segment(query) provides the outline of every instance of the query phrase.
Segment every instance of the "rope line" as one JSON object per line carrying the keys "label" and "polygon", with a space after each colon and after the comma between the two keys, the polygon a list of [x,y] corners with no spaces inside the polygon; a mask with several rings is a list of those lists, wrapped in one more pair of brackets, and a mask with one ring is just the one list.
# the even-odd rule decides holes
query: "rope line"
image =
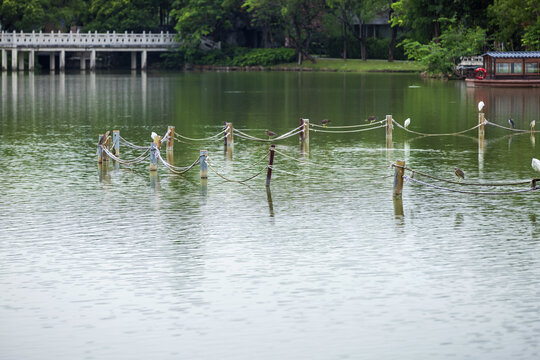
{"label": "rope line", "polygon": [[335,131],[327,130],[322,130],[312,129],[310,130],[315,132],[332,133],[353,133],[367,131],[381,128],[386,127],[386,124],[384,124],[379,126],[373,127],[360,129],[354,130],[346,130],[338,131],[340,130]]}
{"label": "rope line", "polygon": [[240,180],[236,180],[228,178],[221,174],[216,170],[212,167],[208,161],[206,161],[206,163],[211,170],[217,175],[226,181],[230,182],[239,183],[243,183],[251,180],[258,176],[268,168],[268,166],[266,166],[257,173],[256,174],[245,179]]}
{"label": "rope line", "polygon": [[235,128],[232,128],[234,129],[232,130],[245,139],[256,141],[265,142],[270,142],[282,140],[288,138],[297,134],[303,131],[303,125],[301,125],[296,128],[289,131],[288,132],[281,135],[272,139],[264,139],[256,137],[241,131]]}
{"label": "rope line", "polygon": [[174,133],[175,137],[178,137],[186,140],[195,141],[205,141],[212,140],[217,141],[223,139],[223,137],[216,139],[218,137],[226,133],[227,129],[225,129],[220,132],[216,134],[209,137],[203,138],[192,138],[182,135],[179,133]]}
{"label": "rope line", "polygon": [[405,175],[403,177],[407,182],[411,181],[418,184],[449,192],[461,193],[463,194],[486,195],[494,195],[492,196],[523,193],[538,190],[540,190],[540,186],[533,187],[526,189],[509,191],[503,192],[505,191],[497,192],[488,192],[468,191],[458,190],[427,183],[413,178]]}
{"label": "rope line", "polygon": [[[439,134],[429,133],[423,133],[410,130],[406,128],[397,122],[396,120],[392,119],[392,122],[395,124],[404,131],[418,135],[425,136],[448,136],[459,135],[473,130],[479,127],[484,124],[478,124],[475,126],[471,128],[462,131],[451,133],[443,133]],[[483,123],[485,124],[488,122],[486,121]]]}
{"label": "rope line", "polygon": [[139,146],[132,143],[128,141],[121,136],[120,135],[120,140],[122,140],[124,144],[133,149],[149,149],[149,146]]}
{"label": "rope line", "polygon": [[539,131],[530,130],[518,129],[507,127],[494,123],[490,122],[491,121],[486,120],[486,124],[494,126],[500,128],[510,131],[522,133],[535,133]]}
{"label": "rope line", "polygon": [[172,173],[180,175],[187,173],[189,171],[200,162],[200,158],[198,158],[190,165],[182,168],[178,167],[176,167],[166,162],[161,156],[160,152],[158,150],[156,155],[158,159],[162,162],[164,166],[168,168]]}
{"label": "rope line", "polygon": [[386,123],[386,118],[382,120],[368,123],[369,124],[362,124],[343,126],[326,126],[313,123],[310,123],[310,126],[315,127],[321,128],[336,129],[352,128],[365,127],[372,126],[378,124]]}
{"label": "rope line", "polygon": [[392,164],[393,167],[398,167],[411,172],[411,177],[417,174],[421,176],[427,177],[434,180],[463,186],[484,186],[488,187],[511,186],[529,184],[532,182],[530,181],[538,180],[540,183],[540,179],[526,180],[520,180],[509,182],[485,182],[481,183],[469,182],[462,182],[450,180],[442,178],[432,175],[418,171],[408,167],[404,167],[399,165]]}
{"label": "rope line", "polygon": [[149,151],[150,151],[149,147],[146,151],[136,158],[129,160],[124,160],[117,157],[105,147],[101,146],[101,147],[106,154],[115,161],[120,162],[118,163],[129,165],[141,162],[143,161],[150,156]]}

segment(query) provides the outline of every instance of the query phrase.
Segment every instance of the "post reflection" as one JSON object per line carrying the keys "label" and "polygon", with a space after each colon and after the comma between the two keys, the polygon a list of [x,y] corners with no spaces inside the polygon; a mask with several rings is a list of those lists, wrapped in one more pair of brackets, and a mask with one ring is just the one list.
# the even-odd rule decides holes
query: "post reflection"
{"label": "post reflection", "polygon": [[274,212],[272,196],[270,188],[270,186],[266,186],[267,199],[269,211],[269,214],[271,218],[274,218]]}

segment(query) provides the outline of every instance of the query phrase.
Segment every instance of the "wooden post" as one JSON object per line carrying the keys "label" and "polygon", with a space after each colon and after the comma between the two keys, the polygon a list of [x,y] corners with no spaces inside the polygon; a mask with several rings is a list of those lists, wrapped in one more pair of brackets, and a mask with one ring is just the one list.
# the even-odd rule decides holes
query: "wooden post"
{"label": "wooden post", "polygon": [[[111,148],[111,137],[107,135],[109,133],[108,130],[106,134],[107,136],[108,137],[104,140],[103,147],[108,150]],[[110,160],[109,156],[105,153],[102,154],[103,161],[108,161]]]}
{"label": "wooden post", "polygon": [[102,139],[104,135],[103,134],[99,134],[98,137],[98,144],[97,148],[98,162],[99,163],[101,164],[103,160],[103,150],[101,144]]}
{"label": "wooden post", "polygon": [[157,171],[158,167],[157,159],[157,155],[156,154],[158,149],[157,146],[156,142],[150,144],[150,163],[149,170],[152,171]]}
{"label": "wooden post", "polygon": [[115,156],[119,157],[119,147],[120,135],[119,130],[113,130],[113,144],[114,152]]}
{"label": "wooden post", "polygon": [[271,177],[272,173],[272,168],[274,160],[275,145],[273,143],[270,148],[270,154],[267,172],[266,185],[267,187],[270,186]]}
{"label": "wooden post", "polygon": [[161,150],[161,142],[162,138],[159,136],[157,136],[154,141],[154,145],[155,144],[157,149],[160,150]]}
{"label": "wooden post", "polygon": [[393,129],[392,115],[386,115],[386,142],[387,148],[393,147],[392,146],[392,127]]}
{"label": "wooden post", "polygon": [[174,141],[175,127],[173,126],[168,126],[169,137],[167,141],[167,151],[173,151],[174,147]]}
{"label": "wooden post", "polygon": [[309,145],[309,126],[310,120],[308,119],[303,119],[303,139],[306,144]]}
{"label": "wooden post", "polygon": [[480,125],[478,129],[478,132],[479,138],[484,136],[485,132],[485,127],[484,122],[485,120],[484,113],[480,112],[478,118],[478,124]]}
{"label": "wooden post", "polygon": [[[227,145],[227,136],[224,136],[224,147],[226,151]],[[224,125],[223,130],[226,130],[228,129],[227,122],[224,122]],[[226,135],[226,131],[225,132]]]}
{"label": "wooden post", "polygon": [[206,161],[208,156],[208,151],[206,150],[200,150],[200,178],[203,179],[207,179],[208,177],[208,166]]}
{"label": "wooden post", "polygon": [[395,164],[394,169],[394,186],[393,195],[396,196],[401,196],[402,192],[403,184],[403,177],[405,169],[404,170],[405,165],[405,161],[401,161],[397,160]]}
{"label": "wooden post", "polygon": [[304,127],[303,129],[304,123],[303,118],[300,118],[300,121],[299,126],[303,127],[300,129],[303,130],[299,132],[299,140],[302,142],[304,138]]}
{"label": "wooden post", "polygon": [[227,125],[227,129],[226,133],[227,135],[226,137],[227,141],[227,145],[228,147],[232,147],[234,145],[233,128],[233,124],[232,122],[228,122]]}

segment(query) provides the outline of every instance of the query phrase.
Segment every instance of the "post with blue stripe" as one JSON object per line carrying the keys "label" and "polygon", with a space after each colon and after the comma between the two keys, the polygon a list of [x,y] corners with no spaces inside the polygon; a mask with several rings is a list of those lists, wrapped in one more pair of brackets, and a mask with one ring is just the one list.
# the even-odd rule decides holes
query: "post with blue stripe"
{"label": "post with blue stripe", "polygon": [[207,165],[208,151],[206,150],[200,150],[200,178],[203,179],[207,179],[208,177],[208,163]]}

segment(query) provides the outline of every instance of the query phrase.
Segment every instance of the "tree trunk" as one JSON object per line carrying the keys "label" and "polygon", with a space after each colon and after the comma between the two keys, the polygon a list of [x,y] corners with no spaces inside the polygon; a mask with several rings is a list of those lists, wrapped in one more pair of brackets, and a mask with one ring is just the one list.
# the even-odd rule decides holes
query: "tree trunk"
{"label": "tree trunk", "polygon": [[388,61],[391,62],[394,60],[394,52],[397,35],[397,26],[393,26],[395,27],[392,27],[392,33],[390,42],[389,46]]}
{"label": "tree trunk", "polygon": [[361,56],[363,61],[366,61],[367,59],[366,48],[366,42],[367,32],[366,25],[362,22],[360,26],[361,36],[360,43],[361,41]]}
{"label": "tree trunk", "polygon": [[343,23],[343,27],[342,31],[343,37],[343,59],[346,60],[347,60],[347,33],[345,23]]}

